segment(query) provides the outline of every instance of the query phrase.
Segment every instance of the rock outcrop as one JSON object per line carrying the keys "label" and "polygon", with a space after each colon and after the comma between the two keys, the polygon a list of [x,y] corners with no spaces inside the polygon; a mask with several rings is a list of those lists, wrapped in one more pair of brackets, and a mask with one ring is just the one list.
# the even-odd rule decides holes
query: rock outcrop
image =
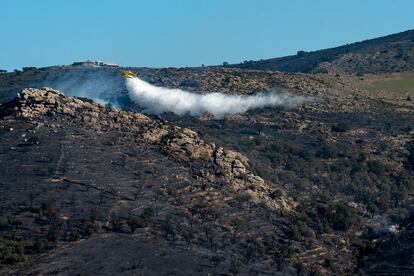
{"label": "rock outcrop", "polygon": [[52,118],[60,115],[66,120],[100,131],[122,131],[134,136],[137,141],[158,146],[165,154],[179,160],[190,163],[196,160],[212,164],[210,171],[201,168],[197,175],[210,182],[226,182],[229,187],[238,193],[244,193],[250,196],[254,203],[262,203],[272,209],[290,210],[295,207],[294,201],[285,197],[274,199],[270,195],[274,194],[274,189],[268,186],[263,179],[251,172],[248,168],[248,159],[241,154],[206,142],[199,137],[197,133],[189,129],[180,127],[164,122],[152,120],[143,114],[123,111],[119,111],[111,107],[106,107],[84,98],[67,97],[58,91],[46,87],[42,89],[26,88],[15,99],[1,108],[0,113],[4,116],[13,114],[28,118],[37,118],[41,117]]}

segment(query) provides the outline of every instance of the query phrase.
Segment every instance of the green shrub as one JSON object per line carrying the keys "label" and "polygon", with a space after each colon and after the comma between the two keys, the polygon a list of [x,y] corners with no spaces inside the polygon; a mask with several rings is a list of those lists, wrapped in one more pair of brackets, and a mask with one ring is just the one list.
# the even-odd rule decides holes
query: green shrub
{"label": "green shrub", "polygon": [[11,265],[14,264],[25,261],[26,259],[26,258],[23,254],[7,252],[3,257],[2,255],[2,263]]}

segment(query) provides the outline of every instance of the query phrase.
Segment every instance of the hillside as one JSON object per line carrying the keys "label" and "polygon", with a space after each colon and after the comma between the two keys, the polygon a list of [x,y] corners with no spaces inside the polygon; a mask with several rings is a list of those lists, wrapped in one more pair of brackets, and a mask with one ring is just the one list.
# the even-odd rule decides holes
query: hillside
{"label": "hillside", "polygon": [[[414,271],[412,255],[414,251],[414,89],[412,60],[413,30],[402,33],[340,47],[260,62],[249,62],[233,67],[168,68],[128,68],[77,66],[27,67],[21,71],[0,73],[0,274],[23,275],[67,274],[137,275],[318,275],[359,274],[412,275]],[[166,113],[152,115],[139,103],[132,100],[120,72],[125,69],[132,70],[145,82],[159,87],[178,88],[194,93],[220,92],[222,97],[274,93],[301,97],[299,104],[259,108],[218,119],[208,114],[195,116]]]}
{"label": "hillside", "polygon": [[308,52],[303,51],[299,51],[297,55],[284,57],[267,59],[258,61],[248,61],[238,64],[233,64],[228,66],[247,69],[268,70],[272,70],[286,72],[295,72],[312,73],[319,72],[323,73],[354,74],[372,74],[396,72],[414,70],[414,30],[407,31],[382,37],[349,44],[338,47]]}
{"label": "hillside", "polygon": [[[346,264],[353,257],[343,248],[338,250],[330,245],[329,239],[316,240],[312,235],[306,243],[287,240],[290,233],[289,223],[295,216],[297,203],[283,192],[268,185],[247,168],[248,159],[239,153],[205,142],[193,131],[150,119],[142,114],[117,111],[83,100],[65,97],[52,89],[26,89],[17,98],[1,107],[1,174],[2,193],[1,240],[3,264],[27,263],[26,267],[8,266],[5,271],[41,274],[58,272],[74,274],[83,271],[94,271],[103,265],[105,274],[125,272],[142,273],[163,273],[174,267],[187,274],[237,270],[244,273],[269,273],[273,270],[290,271],[295,263],[291,258],[294,251],[309,252],[316,248],[340,262],[340,270],[350,270]],[[127,256],[131,253],[123,247],[140,248],[144,257],[135,261]],[[78,253],[80,249],[92,266],[81,265]],[[317,269],[312,262],[301,262],[302,269]],[[108,259],[102,248],[108,248],[117,255]],[[156,260],[144,256],[154,254],[161,256]],[[183,261],[191,256],[197,265]]]}
{"label": "hillside", "polygon": [[[254,245],[254,241],[271,238],[266,236],[272,228],[272,212],[291,213],[295,205],[294,200],[282,195],[274,196],[275,190],[265,184],[261,178],[254,175],[246,168],[247,159],[239,154],[205,142],[199,138],[195,132],[152,120],[142,114],[119,112],[90,102],[65,97],[56,91],[48,89],[42,90],[26,89],[19,97],[1,108],[1,179],[2,191],[1,242],[3,263],[10,264],[24,260],[34,264],[20,271],[39,273],[51,273],[56,269],[70,274],[97,268],[81,266],[62,267],[62,263],[68,261],[73,264],[79,261],[76,251],[83,247],[93,247],[90,258],[99,265],[107,264],[105,274],[122,271],[146,273],[145,271],[161,272],[170,266],[156,266],[158,262],[169,262],[191,275],[196,268],[202,271],[213,271],[231,267],[231,262],[244,263],[239,252],[246,246],[252,246],[248,260],[258,265],[249,269],[271,269],[272,264],[263,261]],[[123,255],[116,257],[112,262],[123,262],[119,267],[110,264],[104,255],[98,255],[99,248],[108,246],[113,240],[117,242],[110,250],[122,254],[130,254],[121,248],[123,243],[133,247],[148,248],[147,255],[158,251],[162,258],[156,262],[142,263],[145,258],[129,264],[123,260]],[[188,263],[181,267],[179,263],[190,256],[207,265],[194,267]],[[275,254],[281,258],[283,254],[263,244],[263,254]],[[53,266],[41,256],[52,248]],[[87,239],[93,234],[93,244]],[[254,230],[257,225],[262,225],[261,229]],[[279,231],[283,236],[283,226]]]}
{"label": "hillside", "polygon": [[[182,274],[191,276],[195,273],[262,274],[306,272],[339,273],[387,271],[393,274],[412,271],[410,260],[396,255],[412,251],[412,216],[413,174],[405,165],[407,158],[407,145],[414,138],[409,123],[413,121],[412,102],[391,96],[380,101],[359,90],[344,94],[342,85],[329,86],[326,78],[319,95],[321,100],[309,102],[295,110],[266,109],[216,120],[207,116],[198,117],[181,117],[165,114],[156,120],[141,114],[114,110],[83,99],[70,98],[51,89],[27,89],[15,99],[1,106],[0,134],[2,138],[0,148],[2,197],[1,234],[3,272],[42,274],[93,272],[99,270],[104,274],[125,273],[145,273],[167,274],[173,266]],[[392,253],[389,249],[394,239],[405,240]],[[133,251],[140,258],[130,258]],[[184,129],[164,120],[173,121]],[[203,140],[193,129],[201,133]]]}

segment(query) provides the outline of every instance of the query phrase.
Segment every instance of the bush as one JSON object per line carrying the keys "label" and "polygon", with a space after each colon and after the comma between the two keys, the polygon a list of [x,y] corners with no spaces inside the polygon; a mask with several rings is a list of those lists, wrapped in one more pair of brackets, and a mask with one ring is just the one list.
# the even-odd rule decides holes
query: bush
{"label": "bush", "polygon": [[314,231],[303,222],[299,222],[290,226],[290,233],[291,239],[298,240],[299,240],[303,237],[311,238],[315,238],[315,234]]}
{"label": "bush", "polygon": [[[97,232],[99,232],[98,231],[100,227],[98,223],[91,221],[86,221],[84,224],[84,232],[86,236],[89,236]],[[111,225],[114,230],[114,226],[112,223],[116,223],[112,220],[110,220]],[[116,230],[117,228],[119,226],[115,226]]]}
{"label": "bush", "polygon": [[240,273],[241,269],[241,264],[240,266],[239,262],[232,261],[230,266],[229,269],[230,273],[235,276]]}
{"label": "bush", "polygon": [[328,144],[324,144],[326,145],[321,145],[321,147],[316,154],[316,156],[320,158],[327,159],[334,158],[337,154],[337,150],[335,147]]}
{"label": "bush", "polygon": [[3,240],[2,236],[1,238],[0,236],[0,262],[2,263],[11,265],[20,262],[24,261],[27,259],[25,255],[25,250],[32,245],[31,243],[26,241],[22,241],[20,235],[17,235],[20,237],[16,240]]}
{"label": "bush", "polygon": [[331,127],[331,131],[336,132],[340,132],[340,133],[348,131],[350,128],[347,124],[341,123],[337,124],[336,124]]}
{"label": "bush", "polygon": [[131,234],[133,234],[137,228],[142,227],[143,225],[142,221],[138,218],[130,216],[128,219],[127,223],[130,228],[131,232]]}
{"label": "bush", "polygon": [[2,263],[11,265],[16,263],[21,262],[26,260],[25,256],[22,254],[17,253],[13,253],[7,252],[2,258]]}
{"label": "bush", "polygon": [[41,253],[48,249],[49,245],[47,240],[42,238],[36,238],[32,246],[32,250],[33,250],[37,253]]}
{"label": "bush", "polygon": [[285,244],[281,246],[280,253],[282,257],[283,255],[283,258],[287,259],[291,258],[294,252],[293,248],[291,244]]}
{"label": "bush", "polygon": [[309,238],[315,238],[315,234],[313,230],[304,223],[299,223],[298,226],[300,232],[302,236]]}
{"label": "bush", "polygon": [[367,163],[367,167],[369,172],[372,173],[379,175],[380,174],[384,171],[384,169],[380,162],[376,160],[369,160]]}
{"label": "bush", "polygon": [[259,176],[266,180],[269,180],[272,174],[272,170],[265,166],[262,166],[254,164],[251,169]]}
{"label": "bush", "polygon": [[48,231],[47,235],[47,239],[52,242],[55,243],[59,240],[60,236],[60,230],[59,228],[55,226],[51,226]]}
{"label": "bush", "polygon": [[113,214],[110,215],[109,223],[112,230],[112,231],[116,232],[120,232],[122,228],[122,224],[121,220],[118,215],[113,213]]}
{"label": "bush", "polygon": [[90,220],[94,222],[102,219],[102,216],[99,210],[95,208],[92,208],[90,211]]}
{"label": "bush", "polygon": [[344,204],[338,204],[333,208],[334,212],[330,214],[332,215],[330,219],[333,227],[337,230],[346,230],[348,229],[354,225],[359,221],[359,217],[354,209]]}
{"label": "bush", "polygon": [[291,225],[289,231],[290,239],[296,240],[300,240],[301,238],[301,234],[298,227],[296,226],[298,225]]}
{"label": "bush", "polygon": [[52,217],[54,213],[53,202],[50,201],[46,201],[41,203],[41,209],[46,216],[50,218],[51,217]]}
{"label": "bush", "polygon": [[80,239],[81,236],[78,230],[76,229],[74,229],[69,232],[69,236],[72,241],[76,241]]}
{"label": "bush", "polygon": [[307,161],[312,161],[314,156],[314,153],[312,152],[308,149],[302,149],[299,153],[298,155],[304,160]]}
{"label": "bush", "polygon": [[270,193],[269,196],[269,197],[273,199],[280,198],[283,196],[283,192],[281,190],[277,189],[276,189]]}

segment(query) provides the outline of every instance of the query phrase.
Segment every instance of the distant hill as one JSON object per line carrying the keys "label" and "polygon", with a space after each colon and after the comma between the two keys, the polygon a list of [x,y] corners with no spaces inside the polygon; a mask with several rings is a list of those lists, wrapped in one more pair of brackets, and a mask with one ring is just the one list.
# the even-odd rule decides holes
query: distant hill
{"label": "distant hill", "polygon": [[268,59],[257,61],[246,61],[242,63],[228,66],[248,69],[271,70],[290,72],[317,73],[339,73],[358,74],[373,73],[371,74],[397,72],[414,70],[414,30],[407,31],[382,37],[345,45],[338,47],[308,52],[302,51],[298,51],[297,55]]}
{"label": "distant hill", "polygon": [[214,92],[248,94],[260,91],[270,91],[275,87],[285,88],[290,90],[311,91],[317,92],[326,89],[323,81],[312,75],[276,72],[268,72],[256,70],[246,70],[235,68],[208,67],[200,68],[147,68],[137,67],[133,68],[106,66],[54,66],[41,68],[25,67],[23,70],[0,74],[0,101],[13,98],[26,87],[42,88],[46,86],[62,91],[69,96],[79,96],[102,100],[106,102],[117,102],[121,105],[129,99],[125,87],[124,81],[120,74],[120,70],[133,70],[143,79],[152,84],[172,88],[180,88],[188,91],[201,92]]}

